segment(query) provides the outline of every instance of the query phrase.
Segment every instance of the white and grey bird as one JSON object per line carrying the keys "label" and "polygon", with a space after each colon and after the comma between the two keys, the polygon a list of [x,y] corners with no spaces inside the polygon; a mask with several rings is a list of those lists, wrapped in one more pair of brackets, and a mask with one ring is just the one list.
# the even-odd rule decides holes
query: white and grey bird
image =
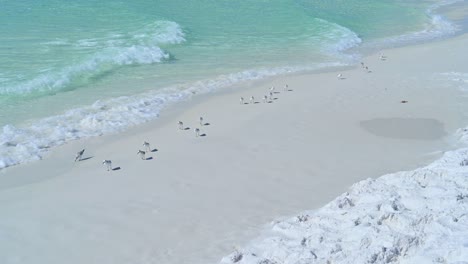
{"label": "white and grey bird", "polygon": [[204,125],[203,118],[204,117],[200,117],[199,120],[200,125],[203,126]]}
{"label": "white and grey bird", "polygon": [[386,60],[386,56],[382,53],[380,53],[379,59],[383,61],[384,60]]}
{"label": "white and grey bird", "polygon": [[275,88],[273,85],[270,89],[270,92],[274,92]]}
{"label": "white and grey bird", "polygon": [[288,85],[289,84],[285,84],[284,89],[284,91],[288,91],[289,90]]}
{"label": "white and grey bird", "polygon": [[342,79],[343,77],[343,76],[340,72],[337,76],[338,79]]}
{"label": "white and grey bird", "polygon": [[151,151],[150,144],[149,142],[145,141],[144,140],[143,147],[147,150],[145,151],[150,152]]}
{"label": "white and grey bird", "polygon": [[146,152],[141,150],[140,149],[137,153],[137,155],[139,155],[142,160],[145,160],[145,156]]}
{"label": "white and grey bird", "polygon": [[252,105],[255,101],[255,100],[254,96],[251,96],[250,98],[250,102]]}
{"label": "white and grey bird", "polygon": [[266,94],[263,98],[263,102],[266,103],[268,102],[268,97]]}
{"label": "white and grey bird", "polygon": [[178,121],[178,126],[180,130],[183,130],[184,129],[184,125],[182,121]]}
{"label": "white and grey bird", "polygon": [[197,137],[199,137],[200,133],[200,129],[199,128],[195,128],[194,130],[196,138]]}
{"label": "white and grey bird", "polygon": [[77,161],[81,161],[82,159],[82,157],[84,153],[85,149],[80,150],[82,151],[77,152],[75,159],[75,163]]}
{"label": "white and grey bird", "polygon": [[273,92],[270,92],[269,95],[269,100],[272,101],[273,99]]}
{"label": "white and grey bird", "polygon": [[113,170],[112,169],[112,161],[110,160],[103,160],[102,164],[106,165],[107,171]]}
{"label": "white and grey bird", "polygon": [[244,98],[242,97],[240,97],[240,101],[239,99],[240,104],[244,104]]}

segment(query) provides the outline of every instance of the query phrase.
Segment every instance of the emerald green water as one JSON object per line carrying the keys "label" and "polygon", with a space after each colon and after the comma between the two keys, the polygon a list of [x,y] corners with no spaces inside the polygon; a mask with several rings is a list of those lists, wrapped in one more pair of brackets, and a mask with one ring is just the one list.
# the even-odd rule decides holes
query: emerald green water
{"label": "emerald green water", "polygon": [[36,1],[0,1],[0,128],[0,168],[26,160],[39,158],[46,149],[73,139],[120,131],[130,126],[157,118],[161,109],[169,103],[187,99],[194,93],[213,91],[237,82],[295,71],[355,63],[359,58],[359,48],[409,43],[442,36],[453,31],[450,23],[436,15],[430,7],[442,1],[338,0],[322,1],[308,0],[201,0],[69,1],[50,0]]}

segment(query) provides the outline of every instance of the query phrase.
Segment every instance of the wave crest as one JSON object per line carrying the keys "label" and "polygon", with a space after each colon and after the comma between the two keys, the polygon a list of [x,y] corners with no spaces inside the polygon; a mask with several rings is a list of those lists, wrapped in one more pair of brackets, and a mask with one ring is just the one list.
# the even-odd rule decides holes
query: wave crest
{"label": "wave crest", "polygon": [[[73,65],[57,70],[50,70],[34,78],[15,85],[0,88],[0,94],[5,94],[26,95],[35,92],[56,92],[66,88],[75,81],[84,81],[97,75],[102,72],[111,70],[124,65],[138,65],[159,63],[170,58],[169,53],[162,49],[160,45],[180,44],[185,41],[183,30],[177,23],[169,21],[157,21],[135,32],[131,32],[126,35],[117,34],[109,38],[95,39],[83,39],[71,44],[77,48],[91,48],[99,50],[84,58]],[[57,46],[56,42],[49,42],[45,45]],[[60,43],[67,43],[61,39]]]}
{"label": "wave crest", "polygon": [[322,46],[322,50],[327,53],[337,54],[338,55],[343,56],[343,52],[357,46],[361,44],[362,40],[355,32],[348,28],[332,22],[322,19],[317,18],[316,20],[325,25],[326,25],[326,32],[321,32],[320,37],[326,42]]}
{"label": "wave crest", "polygon": [[436,10],[444,6],[455,4],[465,0],[449,0],[440,2],[431,6],[426,10],[426,14],[429,19],[423,30],[401,35],[384,38],[376,41],[372,41],[365,46],[375,47],[376,46],[380,48],[393,47],[407,45],[417,43],[424,41],[437,39],[455,35],[461,28],[457,25],[448,20],[441,15],[435,13]]}

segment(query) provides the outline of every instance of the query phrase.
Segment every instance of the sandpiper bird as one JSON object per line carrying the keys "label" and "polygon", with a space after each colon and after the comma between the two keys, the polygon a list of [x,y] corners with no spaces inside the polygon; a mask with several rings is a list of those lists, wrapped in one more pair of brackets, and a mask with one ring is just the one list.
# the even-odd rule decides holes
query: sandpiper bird
{"label": "sandpiper bird", "polygon": [[77,161],[81,161],[82,159],[82,157],[84,153],[85,149],[80,150],[82,151],[77,152],[75,159],[75,163]]}
{"label": "sandpiper bird", "polygon": [[263,102],[266,103],[267,103],[268,99],[267,95],[266,94],[263,98]]}
{"label": "sandpiper bird", "polygon": [[289,89],[288,90],[288,85],[287,83],[284,87],[284,91],[288,91]]}
{"label": "sandpiper bird", "polygon": [[145,151],[139,150],[137,153],[137,155],[141,155],[140,156],[143,161],[145,158],[145,153],[146,155]]}
{"label": "sandpiper bird", "polygon": [[254,96],[251,96],[250,99],[250,103],[254,103],[255,101],[255,100]]}
{"label": "sandpiper bird", "polygon": [[199,120],[200,125],[203,126],[204,125],[203,121],[203,117],[200,117]]}
{"label": "sandpiper bird", "polygon": [[340,72],[337,76],[338,79],[342,79],[343,77],[343,76]]}
{"label": "sandpiper bird", "polygon": [[273,92],[270,92],[269,95],[269,100],[272,101],[273,99]]}
{"label": "sandpiper bird", "polygon": [[110,160],[103,160],[102,164],[105,164],[107,168],[107,171],[112,170],[112,161]]}
{"label": "sandpiper bird", "polygon": [[183,122],[182,121],[178,121],[178,126],[180,130],[183,130],[184,128]]}
{"label": "sandpiper bird", "polygon": [[244,98],[242,97],[240,97],[240,104],[244,104]]}
{"label": "sandpiper bird", "polygon": [[200,129],[199,128],[195,128],[194,130],[196,137],[199,137],[200,133]]}
{"label": "sandpiper bird", "polygon": [[382,60],[386,60],[386,56],[382,53],[380,53],[379,59]]}
{"label": "sandpiper bird", "polygon": [[150,147],[150,143],[146,141],[144,141],[143,145],[147,152],[150,152],[151,151]]}
{"label": "sandpiper bird", "polygon": [[273,85],[270,89],[270,92],[274,92],[275,88]]}

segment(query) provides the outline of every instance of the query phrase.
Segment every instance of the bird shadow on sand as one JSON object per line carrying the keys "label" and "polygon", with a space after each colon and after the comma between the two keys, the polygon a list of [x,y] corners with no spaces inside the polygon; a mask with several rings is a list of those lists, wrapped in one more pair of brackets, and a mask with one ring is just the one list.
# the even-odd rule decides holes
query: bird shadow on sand
{"label": "bird shadow on sand", "polygon": [[191,127],[186,127],[182,130],[189,130],[190,128]]}
{"label": "bird shadow on sand", "polygon": [[259,104],[261,102],[256,101],[252,104]]}
{"label": "bird shadow on sand", "polygon": [[204,123],[203,126],[208,126],[212,124],[209,123]]}
{"label": "bird shadow on sand", "polygon": [[144,160],[152,160],[153,158],[154,157],[149,157]]}
{"label": "bird shadow on sand", "polygon": [[151,152],[157,152],[159,150],[155,148],[156,149],[152,149]]}
{"label": "bird shadow on sand", "polygon": [[91,156],[84,158],[80,159],[80,161],[83,161],[88,160],[93,158],[93,156]]}
{"label": "bird shadow on sand", "polygon": [[121,167],[116,167],[111,170],[113,171],[121,170]]}
{"label": "bird shadow on sand", "polygon": [[207,135],[208,134],[204,133],[199,136],[201,137],[206,137]]}

